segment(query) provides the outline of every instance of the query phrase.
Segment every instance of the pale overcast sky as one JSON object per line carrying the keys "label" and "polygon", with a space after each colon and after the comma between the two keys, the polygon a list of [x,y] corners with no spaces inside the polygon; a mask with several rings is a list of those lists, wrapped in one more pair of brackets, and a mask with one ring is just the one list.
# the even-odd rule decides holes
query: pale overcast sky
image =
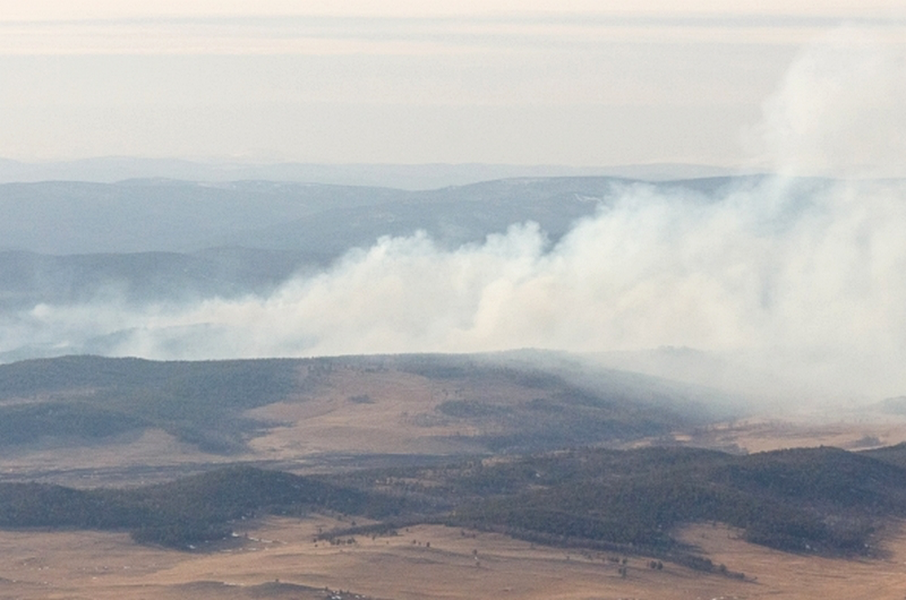
{"label": "pale overcast sky", "polygon": [[25,160],[65,159],[112,155],[338,163],[492,163],[597,166],[658,162],[685,162],[737,166],[753,160],[752,138],[767,102],[802,49],[843,26],[900,57],[906,42],[906,11],[900,2],[704,1],[678,3],[665,0],[601,2],[477,0],[442,3],[418,1],[288,1],[160,0],[142,5],[114,0],[0,0],[0,156]]}

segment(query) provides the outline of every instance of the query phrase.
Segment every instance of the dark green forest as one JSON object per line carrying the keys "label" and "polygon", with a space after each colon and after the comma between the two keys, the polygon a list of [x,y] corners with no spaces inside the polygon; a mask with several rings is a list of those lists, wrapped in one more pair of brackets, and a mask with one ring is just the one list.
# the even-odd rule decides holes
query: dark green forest
{"label": "dark green forest", "polygon": [[[70,356],[51,359],[33,359],[0,366],[0,448],[30,444],[45,438],[65,438],[67,443],[90,442],[133,431],[157,427],[207,453],[233,456],[247,450],[247,441],[276,424],[248,418],[245,411],[283,400],[302,402],[320,386],[330,387],[332,374],[348,368],[366,373],[394,369],[464,390],[461,397],[443,402],[430,417],[463,422],[491,432],[470,439],[477,452],[527,452],[659,435],[684,427],[708,422],[713,416],[686,397],[686,390],[670,388],[663,381],[606,370],[592,384],[573,382],[554,368],[542,368],[525,361],[505,365],[480,356],[431,355],[401,355],[397,356],[205,361],[153,361],[134,358],[109,358],[94,356]],[[487,397],[485,392],[501,385],[515,385],[536,395],[527,401]]]}
{"label": "dark green forest", "polygon": [[0,447],[34,442],[43,436],[62,436],[92,440],[150,427],[159,427],[181,440],[213,453],[228,454],[241,451],[247,438],[265,424],[242,417],[242,411],[280,400],[296,387],[295,372],[297,361],[283,360],[249,361],[157,362],[133,358],[114,359],[91,356],[73,356],[61,358],[28,360],[0,366],[0,398],[23,398],[29,402],[0,406]]}
{"label": "dark green forest", "polygon": [[130,531],[136,541],[185,548],[192,544],[229,537],[232,531],[230,522],[263,514],[302,514],[311,509],[347,514],[369,514],[384,516],[392,506],[380,501],[380,496],[282,472],[238,466],[221,469],[161,484],[125,489],[103,488],[83,490],[48,484],[26,483],[0,483],[0,526],[10,528],[47,527]]}
{"label": "dark green forest", "polygon": [[721,522],[739,528],[748,541],[787,551],[828,555],[871,555],[880,551],[879,539],[889,519],[906,515],[906,445],[858,454],[831,447],[777,451],[742,456],[698,449],[657,447],[623,451],[585,448],[490,461],[475,458],[442,466],[360,470],[336,475],[302,476],[239,465],[161,484],[127,489],[102,488],[81,490],[36,483],[0,483],[0,526],[7,528],[58,527],[130,531],[136,541],[180,548],[230,536],[237,520],[270,514],[303,516],[311,512],[368,517],[379,524],[323,534],[327,537],[388,530],[408,524],[428,522],[504,533],[542,543],[648,554],[686,562],[692,554],[671,536],[677,525],[693,522]]}
{"label": "dark green forest", "polygon": [[[27,528],[31,526],[130,531],[136,541],[183,548],[231,536],[237,521],[267,514],[298,515],[314,512],[365,517],[378,522],[368,526],[386,532],[407,523],[441,523],[457,527],[497,531],[546,544],[643,553],[688,563],[695,556],[673,538],[676,527],[689,522],[722,522],[737,528],[748,541],[792,552],[870,556],[878,551],[889,519],[906,516],[906,446],[884,448],[855,454],[834,447],[740,455],[671,445],[670,432],[708,422],[708,414],[688,389],[670,386],[663,380],[606,370],[578,378],[566,361],[557,366],[548,354],[545,369],[523,359],[438,355],[173,362],[81,356],[0,365],[0,448],[18,451],[47,437],[88,442],[156,426],[187,442],[221,455],[242,452],[248,440],[271,424],[249,420],[246,410],[290,398],[303,403],[318,386],[331,386],[334,373],[353,368],[361,374],[394,370],[423,377],[455,393],[438,403],[433,418],[464,422],[484,432],[474,437],[474,454],[457,456],[407,456],[405,465],[392,468],[364,468],[363,464],[403,465],[402,456],[368,463],[368,456],[343,456],[328,475],[304,476],[240,465],[144,487],[73,489],[44,483],[0,483],[0,527]],[[666,440],[666,445],[630,450],[606,448],[644,437]],[[375,401],[367,396],[350,398],[352,406],[365,406]],[[487,390],[520,390],[517,398]]]}

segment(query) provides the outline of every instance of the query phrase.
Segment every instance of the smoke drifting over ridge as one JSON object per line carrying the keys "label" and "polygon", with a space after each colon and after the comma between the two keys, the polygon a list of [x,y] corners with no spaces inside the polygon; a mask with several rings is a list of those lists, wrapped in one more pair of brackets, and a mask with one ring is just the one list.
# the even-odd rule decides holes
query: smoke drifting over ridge
{"label": "smoke drifting over ridge", "polygon": [[[790,66],[777,93],[764,104],[764,120],[754,133],[763,143],[764,163],[770,165],[775,173],[790,175],[828,175],[833,177],[904,176],[904,158],[906,154],[906,112],[902,108],[906,99],[906,56],[896,52],[891,41],[868,37],[863,31],[841,28],[816,41]],[[896,28],[901,37],[904,29]]]}
{"label": "smoke drifting over ridge", "polygon": [[[29,344],[52,346],[63,352],[91,352],[165,359],[184,359],[437,351],[456,352],[532,347],[585,352],[632,352],[668,346],[698,349],[816,393],[900,395],[906,387],[906,182],[868,178],[906,165],[906,71],[902,58],[844,32],[807,50],[791,68],[779,92],[767,102],[761,136],[779,177],[759,181],[745,180],[719,197],[640,184],[625,187],[616,199],[554,244],[532,223],[515,224],[505,233],[489,236],[484,243],[446,250],[423,234],[379,240],[372,248],[355,250],[320,275],[293,278],[269,296],[237,300],[209,299],[189,305],[128,305],[114,293],[79,306],[41,306],[1,318],[0,352]],[[837,179],[802,179],[802,175],[828,175]]]}

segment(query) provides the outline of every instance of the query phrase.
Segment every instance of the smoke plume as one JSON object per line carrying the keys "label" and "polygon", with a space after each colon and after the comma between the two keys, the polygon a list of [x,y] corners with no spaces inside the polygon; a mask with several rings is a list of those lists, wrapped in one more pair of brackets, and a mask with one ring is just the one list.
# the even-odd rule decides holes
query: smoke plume
{"label": "smoke plume", "polygon": [[716,196],[650,185],[629,185],[592,217],[576,223],[569,234],[553,244],[534,223],[518,223],[478,244],[445,250],[423,234],[381,239],[370,248],[350,251],[341,261],[317,275],[292,278],[270,296],[228,300],[213,298],[189,305],[127,305],[114,295],[79,306],[41,305],[2,319],[0,351],[28,344],[78,351],[168,359],[186,359],[371,353],[488,351],[528,347],[627,355],[659,348],[691,348],[743,367],[753,376],[745,385],[783,381],[815,394],[833,393],[873,397],[906,393],[906,187],[903,180],[877,177],[902,174],[906,151],[906,70],[901,56],[845,32],[808,48],[790,69],[778,92],[765,103],[764,121],[759,129],[764,151],[778,173],[776,177],[746,180]]}

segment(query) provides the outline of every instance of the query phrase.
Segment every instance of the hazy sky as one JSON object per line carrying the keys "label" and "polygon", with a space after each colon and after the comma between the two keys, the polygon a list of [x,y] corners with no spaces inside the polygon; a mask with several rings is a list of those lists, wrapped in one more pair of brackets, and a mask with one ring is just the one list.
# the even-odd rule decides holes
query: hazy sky
{"label": "hazy sky", "polygon": [[[794,385],[824,394],[878,398],[906,394],[906,237],[906,183],[867,176],[906,173],[906,14],[902,5],[825,3],[818,10],[800,1],[741,3],[609,2],[607,11],[590,2],[456,2],[440,9],[423,2],[256,2],[155,2],[153,11],[120,2],[32,2],[26,6],[0,0],[0,156],[40,159],[112,155],[379,163],[477,162],[527,164],[605,165],[665,161],[742,165],[757,161],[781,176],[709,199],[633,185],[552,247],[535,225],[520,222],[480,243],[448,250],[419,234],[378,240],[319,272],[292,278],[267,298],[209,299],[183,306],[132,306],[111,293],[72,307],[41,304],[0,322],[0,352],[31,344],[67,351],[96,347],[109,354],[170,358],[212,358],[377,352],[474,351],[529,347],[628,353],[667,346],[699,349],[753,368],[755,387]],[[792,184],[787,175],[819,174],[835,177],[813,189]],[[729,384],[748,387],[750,382],[727,370]]]}
{"label": "hazy sky", "polygon": [[0,1],[0,156],[31,160],[117,155],[168,157],[383,163],[475,162],[529,164],[604,165],[666,161],[738,165],[761,158],[759,123],[797,55],[844,26],[857,47],[869,42],[900,56],[906,41],[906,13],[902,2],[812,2],[622,1],[609,3],[499,0],[446,3],[415,1],[287,1],[162,0],[140,4],[115,0]]}

